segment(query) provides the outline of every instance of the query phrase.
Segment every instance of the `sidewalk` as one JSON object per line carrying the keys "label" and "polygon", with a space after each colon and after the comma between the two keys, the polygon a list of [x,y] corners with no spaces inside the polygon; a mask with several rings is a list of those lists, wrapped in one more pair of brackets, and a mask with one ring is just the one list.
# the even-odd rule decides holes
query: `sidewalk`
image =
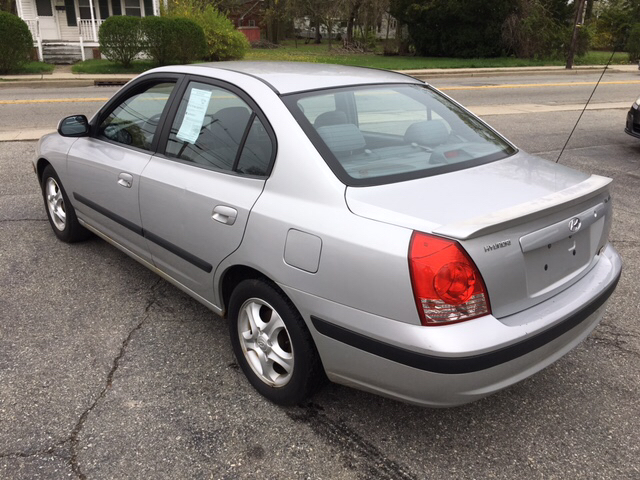
{"label": "sidewalk", "polygon": [[91,86],[97,83],[123,84],[136,77],[138,74],[80,74],[72,73],[70,65],[56,65],[53,72],[49,73],[30,75],[6,75],[0,76],[0,88],[14,88],[18,87],[41,88],[74,87]]}
{"label": "sidewalk", "polygon": [[[63,87],[91,86],[97,83],[123,84],[137,76],[136,74],[73,74],[67,66],[57,66],[52,73],[32,75],[8,75],[0,76],[0,88],[28,87],[33,88],[44,87],[48,88]],[[604,66],[595,65],[593,66],[576,66],[572,69],[568,70],[561,66],[521,67],[481,68],[435,69],[402,70],[398,72],[413,76],[422,80],[453,76],[459,77],[461,76],[476,77],[482,76],[511,75],[564,74],[570,75],[594,73],[603,71]],[[629,73],[638,71],[638,67],[634,65],[612,65],[607,68],[608,73]]]}

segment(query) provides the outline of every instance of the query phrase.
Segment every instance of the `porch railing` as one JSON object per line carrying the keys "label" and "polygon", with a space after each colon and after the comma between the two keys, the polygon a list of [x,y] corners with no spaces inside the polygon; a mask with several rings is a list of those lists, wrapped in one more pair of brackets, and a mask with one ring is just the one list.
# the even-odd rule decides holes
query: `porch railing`
{"label": "porch railing", "polygon": [[97,19],[92,21],[91,19],[82,19],[78,18],[77,21],[79,30],[79,34],[82,39],[86,41],[98,42],[98,32],[99,28],[104,21],[105,20]]}
{"label": "porch railing", "polygon": [[26,23],[30,31],[33,40],[37,48],[38,52],[38,57],[39,61],[43,61],[43,56],[42,39],[40,34],[39,19],[37,16],[35,19],[25,20],[25,24]]}
{"label": "porch railing", "polygon": [[83,61],[86,60],[84,45],[84,41],[97,42],[98,40],[98,34],[99,28],[104,21],[105,20],[99,19],[92,20],[90,19],[82,19],[78,17],[77,21],[79,32],[79,37],[81,53],[81,57]]}

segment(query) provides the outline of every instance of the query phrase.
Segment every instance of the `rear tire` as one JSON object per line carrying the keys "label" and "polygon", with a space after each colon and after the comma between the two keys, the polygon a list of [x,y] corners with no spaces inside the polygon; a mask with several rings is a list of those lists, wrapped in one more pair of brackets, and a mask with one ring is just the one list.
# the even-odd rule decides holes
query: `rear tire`
{"label": "rear tire", "polygon": [[310,334],[299,313],[291,301],[270,284],[260,280],[251,279],[242,281],[232,293],[229,305],[229,327],[232,346],[238,362],[249,381],[258,392],[276,404],[288,406],[298,404],[312,394],[322,383],[324,377],[321,362]]}
{"label": "rear tire", "polygon": [[86,239],[90,237],[91,233],[78,222],[73,206],[72,206],[59,178],[51,165],[47,165],[43,171],[41,187],[47,215],[54,234],[61,240],[68,243],[78,242]]}

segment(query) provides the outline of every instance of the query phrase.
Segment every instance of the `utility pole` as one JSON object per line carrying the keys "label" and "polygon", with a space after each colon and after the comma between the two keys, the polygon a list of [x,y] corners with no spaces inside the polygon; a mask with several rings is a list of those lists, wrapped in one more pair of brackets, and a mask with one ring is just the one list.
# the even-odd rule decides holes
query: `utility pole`
{"label": "utility pole", "polygon": [[574,26],[572,37],[567,60],[566,69],[571,69],[573,65],[573,62],[577,46],[578,36],[579,29],[582,27],[583,21],[583,15],[585,3],[585,0],[578,0],[576,11]]}

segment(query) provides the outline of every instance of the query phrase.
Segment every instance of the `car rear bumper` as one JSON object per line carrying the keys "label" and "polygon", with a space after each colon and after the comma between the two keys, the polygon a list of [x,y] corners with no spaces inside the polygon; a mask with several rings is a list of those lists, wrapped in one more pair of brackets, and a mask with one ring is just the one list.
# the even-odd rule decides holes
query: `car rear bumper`
{"label": "car rear bumper", "polygon": [[423,327],[385,319],[285,288],[296,304],[311,307],[302,309],[304,317],[310,321],[310,328],[329,378],[336,382],[408,402],[428,406],[452,406],[466,403],[490,394],[524,379],[551,364],[579,344],[599,324],[608,299],[613,292],[620,277],[621,261],[613,247],[608,246],[591,272],[571,287],[545,302],[515,315],[530,318],[527,322],[505,318],[499,320],[490,316],[449,326]]}

